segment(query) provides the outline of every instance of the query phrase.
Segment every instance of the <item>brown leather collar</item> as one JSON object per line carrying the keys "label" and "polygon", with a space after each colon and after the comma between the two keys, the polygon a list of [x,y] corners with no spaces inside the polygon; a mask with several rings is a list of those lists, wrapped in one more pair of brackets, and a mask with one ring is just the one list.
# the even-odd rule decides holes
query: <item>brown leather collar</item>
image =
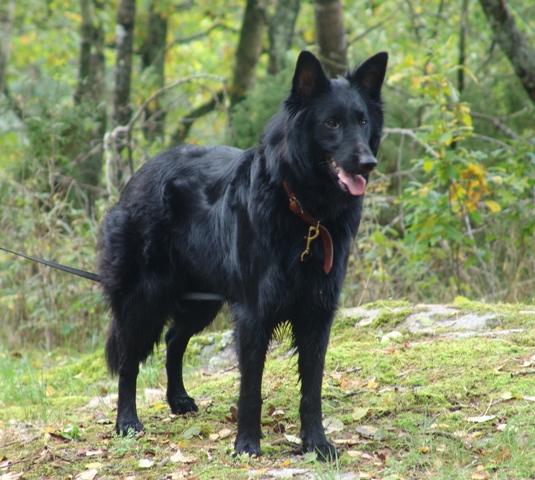
{"label": "brown leather collar", "polygon": [[333,264],[333,245],[332,238],[327,228],[320,224],[320,221],[311,216],[302,206],[289,186],[287,181],[282,181],[289,199],[289,207],[292,212],[297,215],[306,223],[310,225],[309,231],[307,237],[305,237],[306,245],[305,249],[301,255],[301,261],[303,262],[307,256],[311,254],[310,247],[311,243],[321,235],[324,249],[324,270],[325,274],[329,273]]}

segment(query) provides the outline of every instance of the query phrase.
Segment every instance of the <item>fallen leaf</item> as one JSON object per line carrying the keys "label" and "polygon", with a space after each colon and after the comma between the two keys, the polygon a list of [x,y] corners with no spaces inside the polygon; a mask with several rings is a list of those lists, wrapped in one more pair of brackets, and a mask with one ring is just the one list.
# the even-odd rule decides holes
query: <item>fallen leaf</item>
{"label": "fallen leaf", "polygon": [[356,431],[361,435],[368,438],[375,438],[376,435],[379,429],[377,427],[362,425],[364,426],[360,426],[356,427]]}
{"label": "fallen leaf", "polygon": [[354,436],[350,438],[338,439],[333,439],[333,443],[337,445],[355,445],[359,443],[360,443],[360,439],[358,437]]}
{"label": "fallen leaf", "polygon": [[170,458],[171,461],[175,463],[181,463],[185,464],[194,463],[198,461],[198,458],[193,456],[189,456],[189,457],[183,455],[180,449],[178,449],[176,453],[172,456]]}
{"label": "fallen leaf", "polygon": [[54,387],[50,385],[47,385],[45,389],[45,396],[51,396],[57,393]]}
{"label": "fallen leaf", "polygon": [[352,417],[354,421],[358,421],[367,416],[369,411],[369,408],[355,408],[353,412]]}
{"label": "fallen leaf", "polygon": [[490,476],[487,472],[477,472],[473,474],[472,473],[471,478],[473,480],[487,480],[491,477]]}
{"label": "fallen leaf", "polygon": [[224,429],[223,429],[218,433],[219,439],[224,439],[230,437],[232,434],[233,433],[231,429],[226,428]]}
{"label": "fallen leaf", "polygon": [[1,476],[0,477],[1,480],[19,480],[22,476],[24,472],[16,473],[11,473],[7,472],[9,473],[4,474]]}
{"label": "fallen leaf", "polygon": [[93,451],[86,451],[85,455],[89,457],[93,456],[97,456],[105,454],[103,453],[105,452],[101,449]]}
{"label": "fallen leaf", "polygon": [[75,480],[93,480],[96,476],[98,474],[98,470],[96,469],[89,469],[76,475]]}
{"label": "fallen leaf", "polygon": [[510,448],[505,447],[497,456],[496,458],[498,462],[502,462],[506,461],[511,457],[511,453],[509,449]]}
{"label": "fallen leaf", "polygon": [[231,407],[230,408],[230,412],[231,416],[230,417],[226,417],[226,420],[233,423],[237,423],[238,420],[237,415],[238,414],[237,409],[237,408],[233,406]]}
{"label": "fallen leaf", "polygon": [[328,417],[323,420],[323,426],[325,430],[325,433],[329,435],[335,432],[339,432],[343,430],[344,429],[344,425],[342,421],[333,417]]}
{"label": "fallen leaf", "polygon": [[484,415],[482,416],[468,417],[466,420],[470,422],[477,423],[482,423],[490,421],[496,418],[496,416],[494,415]]}
{"label": "fallen leaf", "polygon": [[150,468],[154,465],[154,461],[153,461],[149,459],[140,459],[138,463],[138,467],[141,468],[146,469]]}
{"label": "fallen leaf", "polygon": [[367,388],[372,389],[376,389],[380,386],[379,385],[375,380],[370,380],[367,384]]}
{"label": "fallen leaf", "polygon": [[188,440],[195,436],[199,436],[201,432],[201,428],[199,426],[195,426],[186,430],[182,435],[183,438],[187,440]]}
{"label": "fallen leaf", "polygon": [[284,435],[288,442],[297,445],[301,445],[301,439],[295,436],[287,434]]}

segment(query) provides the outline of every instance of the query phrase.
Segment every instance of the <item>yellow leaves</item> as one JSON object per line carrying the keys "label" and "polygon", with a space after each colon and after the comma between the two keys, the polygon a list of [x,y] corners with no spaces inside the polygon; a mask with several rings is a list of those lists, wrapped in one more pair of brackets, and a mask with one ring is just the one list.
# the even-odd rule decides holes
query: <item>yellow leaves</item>
{"label": "yellow leaves", "polygon": [[490,474],[486,471],[485,472],[485,467],[481,465],[480,465],[476,467],[476,472],[472,474],[470,478],[474,480],[486,480],[491,478]]}
{"label": "yellow leaves", "polygon": [[20,39],[21,44],[25,46],[29,46],[33,44],[36,40],[37,36],[36,32],[34,31],[21,36]]}
{"label": "yellow leaves", "polygon": [[432,160],[425,160],[423,164],[423,169],[425,173],[429,173],[432,169],[434,165],[435,162]]}
{"label": "yellow leaves", "polygon": [[501,212],[502,208],[495,200],[483,200],[484,196],[490,193],[488,184],[489,180],[496,184],[496,177],[489,178],[488,172],[483,165],[469,162],[460,174],[460,178],[452,180],[449,187],[449,202],[454,212],[471,213],[475,211],[481,204],[485,205],[493,213]]}
{"label": "yellow leaves", "polygon": [[373,379],[368,382],[367,387],[368,389],[372,389],[374,390],[379,388],[379,384],[374,380],[376,379]]}
{"label": "yellow leaves", "polygon": [[497,213],[501,211],[502,209],[500,205],[496,202],[491,200],[488,200],[484,202],[490,210],[494,213]]}
{"label": "yellow leaves", "polygon": [[52,386],[51,385],[47,385],[45,389],[45,396],[48,396],[46,397],[52,396],[56,394],[56,389]]}

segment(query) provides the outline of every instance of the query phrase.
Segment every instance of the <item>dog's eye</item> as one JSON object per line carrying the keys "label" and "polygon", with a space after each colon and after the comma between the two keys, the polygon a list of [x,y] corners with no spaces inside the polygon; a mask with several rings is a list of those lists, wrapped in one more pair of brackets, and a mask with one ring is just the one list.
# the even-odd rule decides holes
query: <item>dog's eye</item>
{"label": "dog's eye", "polygon": [[363,128],[367,126],[368,122],[367,120],[361,120],[360,122],[360,126]]}
{"label": "dog's eye", "polygon": [[334,119],[328,119],[325,123],[328,128],[333,129],[338,129],[339,127],[339,122]]}

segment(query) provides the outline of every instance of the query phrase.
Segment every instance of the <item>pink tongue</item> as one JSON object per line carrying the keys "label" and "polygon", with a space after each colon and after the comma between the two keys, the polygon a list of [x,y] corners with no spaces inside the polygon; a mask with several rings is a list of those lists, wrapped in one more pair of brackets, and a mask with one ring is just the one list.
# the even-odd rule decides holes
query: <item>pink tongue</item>
{"label": "pink tongue", "polygon": [[359,196],[363,194],[365,190],[366,186],[366,182],[364,178],[360,175],[351,175],[346,172],[341,168],[338,173],[338,177],[340,182],[345,185],[348,191],[354,196]]}

